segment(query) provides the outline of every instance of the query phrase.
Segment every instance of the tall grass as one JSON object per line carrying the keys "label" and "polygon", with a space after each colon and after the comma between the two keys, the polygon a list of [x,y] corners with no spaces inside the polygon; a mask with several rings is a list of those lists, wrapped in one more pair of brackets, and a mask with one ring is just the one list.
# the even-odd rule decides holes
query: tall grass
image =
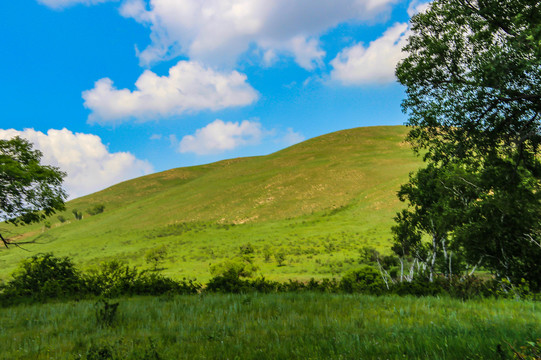
{"label": "tall grass", "polygon": [[96,349],[108,349],[115,359],[368,359],[500,359],[511,358],[510,344],[516,347],[541,336],[541,303],[486,299],[466,302],[445,298],[376,297],[361,295],[343,295],[304,293],[287,294],[211,295],[163,297],[141,297],[121,299],[117,316],[111,326],[100,326],[97,320],[95,303],[90,301],[29,305],[0,309],[0,359],[84,359]]}

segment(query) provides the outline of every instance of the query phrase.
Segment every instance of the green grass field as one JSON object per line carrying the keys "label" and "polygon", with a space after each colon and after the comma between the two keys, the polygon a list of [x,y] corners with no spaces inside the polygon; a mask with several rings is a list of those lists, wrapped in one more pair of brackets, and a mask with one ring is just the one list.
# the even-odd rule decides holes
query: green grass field
{"label": "green grass field", "polygon": [[0,309],[1,359],[86,359],[99,350],[110,352],[114,359],[425,359],[512,359],[510,345],[516,348],[541,337],[541,303],[537,302],[486,299],[466,302],[444,298],[377,297],[362,295],[340,295],[319,293],[255,294],[240,295],[200,295],[167,297],[139,297],[115,300],[120,302],[115,319],[111,326],[100,325],[96,316],[95,302],[89,301],[28,305]]}
{"label": "green grass field", "polygon": [[[360,128],[341,131],[312,139],[267,156],[236,159],[195,167],[174,169],[125,182],[91,195],[70,201],[62,215],[68,220],[61,224],[56,215],[50,218],[50,229],[43,224],[21,227],[4,226],[2,233],[22,242],[34,242],[24,246],[29,252],[16,248],[0,250],[1,279],[6,279],[21,259],[37,253],[52,252],[57,256],[70,256],[80,268],[87,268],[101,261],[116,258],[145,269],[144,255],[150,248],[167,245],[167,259],[162,265],[164,275],[176,278],[187,277],[205,281],[210,277],[209,265],[235,256],[243,244],[250,243],[255,249],[254,260],[263,275],[276,280],[318,278],[339,275],[356,264],[359,248],[367,244],[383,252],[388,252],[392,218],[402,205],[395,196],[400,184],[406,182],[409,172],[419,167],[421,162],[403,141],[407,129],[401,126]],[[105,213],[89,216],[85,210],[96,204],[105,204]],[[277,252],[286,254],[285,266],[278,266],[274,256]],[[84,212],[84,218],[78,222],[71,213],[74,208]]]}

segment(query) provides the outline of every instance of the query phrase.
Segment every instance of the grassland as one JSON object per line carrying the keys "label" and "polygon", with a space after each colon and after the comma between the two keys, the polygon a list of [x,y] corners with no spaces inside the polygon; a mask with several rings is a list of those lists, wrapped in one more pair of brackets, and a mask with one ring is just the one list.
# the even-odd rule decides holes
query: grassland
{"label": "grassland", "polygon": [[[91,195],[70,201],[62,215],[68,220],[62,223],[55,216],[50,219],[50,229],[43,224],[16,228],[3,225],[3,233],[19,241],[34,242],[25,246],[28,252],[16,248],[0,250],[1,279],[6,279],[21,259],[40,252],[53,252],[58,256],[70,256],[80,268],[88,268],[103,260],[120,259],[142,268],[147,267],[143,256],[149,249],[163,245],[167,246],[167,257],[162,266],[164,275],[176,278],[189,277],[204,281],[210,277],[209,265],[235,256],[243,244],[250,243],[255,249],[254,260],[263,275],[276,280],[318,278],[339,275],[356,264],[359,247],[369,245],[383,252],[388,251],[392,218],[401,205],[395,195],[399,185],[407,180],[408,173],[420,166],[420,161],[403,141],[407,128],[396,126],[351,129],[315,138],[267,156],[228,160],[201,166],[174,169],[125,182]],[[84,211],[97,204],[105,204],[105,213],[89,216]],[[278,266],[273,256],[278,253],[286,254],[285,266]],[[84,219],[77,221],[71,213],[73,208],[84,212]]]}
{"label": "grassland", "polygon": [[541,304],[537,302],[486,299],[466,302],[444,298],[375,297],[363,295],[343,295],[315,293],[293,293],[289,294],[267,294],[143,297],[121,299],[113,326],[100,326],[97,320],[95,303],[90,301],[28,305],[0,309],[1,359],[83,359],[94,350],[106,349],[118,359],[374,359],[510,359],[510,345],[516,348],[541,336]]}

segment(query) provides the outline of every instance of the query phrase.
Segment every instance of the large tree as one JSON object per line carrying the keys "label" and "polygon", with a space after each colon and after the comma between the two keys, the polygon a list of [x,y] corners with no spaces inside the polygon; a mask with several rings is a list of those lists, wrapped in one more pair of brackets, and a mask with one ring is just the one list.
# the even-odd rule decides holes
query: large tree
{"label": "large tree", "polygon": [[464,255],[470,265],[481,263],[500,277],[516,282],[525,277],[538,289],[541,284],[541,200],[541,2],[529,0],[435,0],[426,11],[413,17],[410,37],[406,47],[407,57],[398,65],[396,73],[399,80],[406,88],[407,96],[402,105],[409,117],[408,125],[413,126],[407,138],[428,164],[428,168],[411,177],[410,182],[401,188],[400,198],[409,202],[408,210],[398,215],[395,229],[396,249],[404,252],[424,234],[438,234],[431,251],[437,256],[445,251],[444,244],[450,244]]}
{"label": "large tree", "polygon": [[[0,220],[17,225],[38,222],[59,210],[64,209],[64,201],[67,196],[61,186],[65,174],[57,168],[40,164],[42,153],[38,150],[33,149],[31,143],[19,137],[8,140],[0,140]],[[0,234],[0,238],[7,248],[9,241]]]}

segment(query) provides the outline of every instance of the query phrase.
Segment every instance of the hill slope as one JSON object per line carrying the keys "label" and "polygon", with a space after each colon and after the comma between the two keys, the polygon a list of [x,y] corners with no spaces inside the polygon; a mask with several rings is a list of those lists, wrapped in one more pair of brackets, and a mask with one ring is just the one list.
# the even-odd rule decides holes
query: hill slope
{"label": "hill slope", "polygon": [[[167,245],[168,259],[163,265],[165,274],[175,276],[195,276],[203,280],[209,276],[209,264],[237,255],[239,246],[249,242],[255,249],[254,260],[265,275],[275,278],[325,276],[337,274],[354,265],[359,247],[368,244],[383,251],[387,248],[392,218],[401,205],[394,196],[400,184],[406,181],[409,172],[419,167],[420,161],[402,141],[407,131],[404,126],[350,129],[318,137],[267,156],[235,159],[200,166],[174,169],[128,181],[90,195],[69,202],[63,216],[69,220],[61,224],[56,216],[50,219],[51,228],[38,225],[10,229],[18,238],[36,242],[25,247],[33,252],[48,252],[70,256],[82,266],[89,266],[103,259],[119,258],[144,267],[143,256],[148,249],[161,245]],[[18,249],[0,250],[0,265],[5,269],[12,269],[19,260],[32,254]],[[105,204],[105,212],[94,216],[85,213],[83,220],[77,221],[70,212],[74,209],[85,210],[96,204]],[[281,251],[286,255],[285,266],[277,266],[273,256]]]}

